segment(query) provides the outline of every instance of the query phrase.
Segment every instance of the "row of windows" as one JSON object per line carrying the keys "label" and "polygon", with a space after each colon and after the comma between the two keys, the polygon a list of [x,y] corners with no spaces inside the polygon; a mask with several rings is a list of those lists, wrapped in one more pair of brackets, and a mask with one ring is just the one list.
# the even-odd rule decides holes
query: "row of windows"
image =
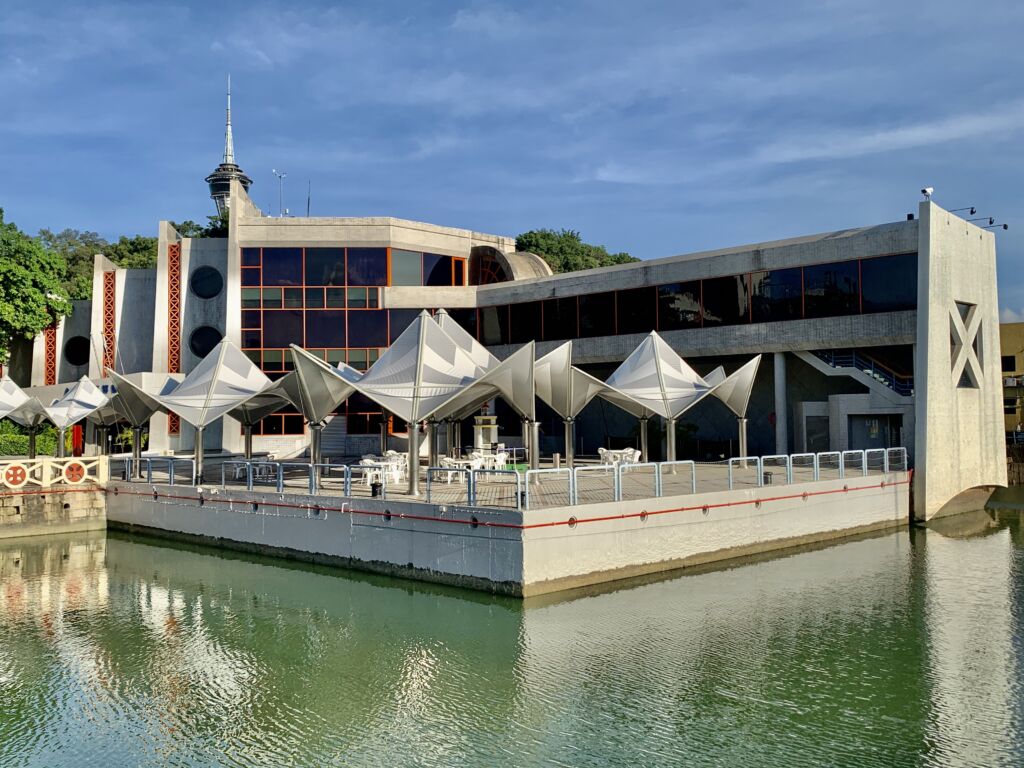
{"label": "row of windows", "polygon": [[253,288],[242,288],[241,303],[243,310],[295,308],[317,309],[332,308],[371,309],[380,307],[380,289],[376,287],[327,287],[285,288],[275,287]]}
{"label": "row of windows", "polygon": [[[377,361],[384,350],[376,348],[368,349],[306,349],[305,351],[320,358],[335,367],[340,363],[346,363],[359,371],[364,371]],[[262,370],[269,375],[294,370],[294,365],[291,349],[247,349],[243,352]]]}
{"label": "row of windows", "polygon": [[485,345],[521,343],[531,340],[558,340],[598,336],[829,317],[916,309],[917,300],[917,254],[898,255],[742,274],[562,298],[480,308],[475,317],[460,310],[458,320]]}
{"label": "row of windows", "polygon": [[297,248],[241,248],[242,286],[442,286],[465,285],[466,273],[466,259],[430,253],[387,248],[355,248],[351,247]]}
{"label": "row of windows", "polygon": [[307,311],[295,309],[243,311],[242,349],[287,348],[291,343],[308,348],[347,348],[388,347],[413,321],[421,310],[371,310],[347,311],[342,309]]}
{"label": "row of windows", "polygon": [[[268,436],[303,435],[305,430],[302,416],[296,413],[276,413],[266,417],[254,426],[253,435]],[[368,413],[347,412],[339,414],[339,418],[346,418],[348,434],[379,434],[384,418],[382,412]]]}

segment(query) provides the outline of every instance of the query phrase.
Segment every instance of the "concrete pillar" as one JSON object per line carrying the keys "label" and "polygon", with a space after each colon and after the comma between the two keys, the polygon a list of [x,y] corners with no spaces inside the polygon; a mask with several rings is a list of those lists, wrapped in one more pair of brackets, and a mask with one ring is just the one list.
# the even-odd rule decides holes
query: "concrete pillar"
{"label": "concrete pillar", "polygon": [[141,459],[142,428],[137,426],[132,426],[132,454],[135,477],[142,478]]}
{"label": "concrete pillar", "polygon": [[540,452],[539,445],[539,421],[532,421],[530,424],[530,443],[529,460],[531,469],[539,469]]}
{"label": "concrete pillar", "polygon": [[649,460],[648,456],[649,452],[648,439],[648,431],[649,417],[645,416],[641,416],[639,420],[640,449],[641,453],[641,462],[646,462]]}
{"label": "concrete pillar", "polygon": [[408,443],[408,493],[411,497],[420,495],[419,482],[419,435],[418,424],[414,423],[407,423]]}
{"label": "concrete pillar", "polygon": [[33,427],[29,429],[28,438],[28,459],[35,459],[37,451],[36,444],[37,429]]}
{"label": "concrete pillar", "polygon": [[252,454],[253,424],[245,424],[243,427],[243,452],[245,460],[252,460]]}
{"label": "concrete pillar", "polygon": [[453,452],[455,458],[460,458],[462,454],[462,420],[455,420],[453,423]]}
{"label": "concrete pillar", "polygon": [[380,448],[379,453],[383,456],[387,450],[387,429],[388,417],[385,412],[382,416],[382,420],[380,430]]}
{"label": "concrete pillar", "polygon": [[570,418],[563,419],[564,427],[565,455],[565,463],[568,468],[573,468],[574,464],[574,420]]}
{"label": "concrete pillar", "polygon": [[666,420],[666,461],[676,461],[676,418],[673,417]]}
{"label": "concrete pillar", "polygon": [[530,446],[530,421],[525,418],[521,420],[521,432],[524,451],[524,461],[529,461],[529,458],[532,452]]}
{"label": "concrete pillar", "polygon": [[775,413],[775,452],[780,455],[789,453],[787,428],[788,418],[786,378],[786,366],[785,353],[777,351],[774,355],[774,391]]}
{"label": "concrete pillar", "polygon": [[99,449],[99,455],[106,455],[108,452],[108,439],[109,426],[100,424],[96,426],[96,431],[98,439]]}
{"label": "concrete pillar", "polygon": [[196,475],[195,480],[196,485],[201,485],[204,481],[203,465],[204,461],[203,428],[198,426],[195,430],[195,447],[194,454]]}
{"label": "concrete pillar", "polygon": [[322,463],[322,431],[324,427],[323,423],[314,424],[310,422],[309,426],[310,434],[310,464],[317,464]]}
{"label": "concrete pillar", "polygon": [[738,417],[739,451],[739,456],[744,457],[748,455],[747,429],[748,421],[747,417]]}
{"label": "concrete pillar", "polygon": [[425,435],[428,447],[428,467],[432,467],[437,466],[437,422],[432,419],[428,419],[426,423],[426,430]]}
{"label": "concrete pillar", "polygon": [[65,443],[66,429],[62,428],[58,430],[58,437],[56,447],[56,458],[65,458],[66,454]]}

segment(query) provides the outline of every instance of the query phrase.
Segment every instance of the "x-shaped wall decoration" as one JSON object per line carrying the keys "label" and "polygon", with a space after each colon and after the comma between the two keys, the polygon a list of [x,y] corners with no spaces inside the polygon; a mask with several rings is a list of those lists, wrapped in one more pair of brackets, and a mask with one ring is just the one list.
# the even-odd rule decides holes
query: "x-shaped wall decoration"
{"label": "x-shaped wall decoration", "polygon": [[976,305],[963,302],[956,302],[950,312],[951,356],[952,379],[955,386],[959,386],[965,373],[972,387],[980,387],[983,379],[982,372],[982,364],[980,359],[981,341],[979,335],[981,327],[981,314]]}

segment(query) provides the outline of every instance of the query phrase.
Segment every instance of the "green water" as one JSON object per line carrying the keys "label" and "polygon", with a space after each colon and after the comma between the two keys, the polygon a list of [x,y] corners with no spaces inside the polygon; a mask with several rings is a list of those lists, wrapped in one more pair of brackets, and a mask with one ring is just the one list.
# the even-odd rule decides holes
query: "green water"
{"label": "green water", "polygon": [[0,543],[0,766],[500,766],[957,766],[1024,765],[1022,680],[1024,596],[1022,512],[965,517],[941,531],[904,531],[731,568],[532,603],[178,546],[137,538],[98,534]]}

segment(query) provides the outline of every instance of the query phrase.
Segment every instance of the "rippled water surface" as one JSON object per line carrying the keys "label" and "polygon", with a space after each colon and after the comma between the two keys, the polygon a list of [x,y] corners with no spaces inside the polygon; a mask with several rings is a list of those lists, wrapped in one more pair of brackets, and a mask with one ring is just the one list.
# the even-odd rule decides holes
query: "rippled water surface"
{"label": "rippled water surface", "polygon": [[1023,677],[1024,533],[1017,510],[963,517],[942,529],[905,531],[731,568],[522,605],[517,601],[114,535],[88,535],[0,542],[0,766],[535,766],[689,765],[734,766],[1019,766],[1024,764]]}

